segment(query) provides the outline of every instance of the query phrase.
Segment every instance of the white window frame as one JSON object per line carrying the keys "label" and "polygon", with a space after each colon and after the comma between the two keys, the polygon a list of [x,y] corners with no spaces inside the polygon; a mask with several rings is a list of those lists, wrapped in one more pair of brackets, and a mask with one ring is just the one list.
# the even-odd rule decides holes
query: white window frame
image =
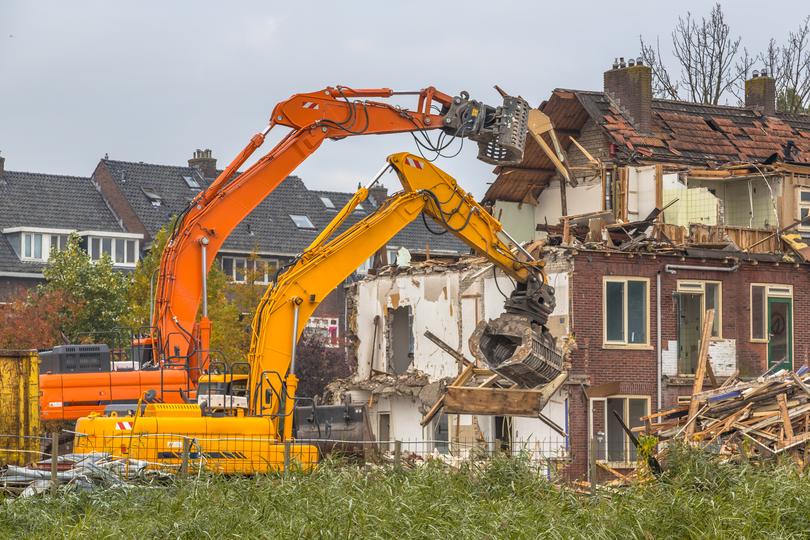
{"label": "white window frame", "polygon": [[[602,442],[602,447],[604,459],[597,459],[598,462],[604,463],[613,468],[627,468],[636,466],[636,461],[610,461],[608,440],[610,436],[608,429],[608,424],[609,414],[607,404],[608,399],[624,399],[624,416],[623,421],[626,422],[629,415],[629,402],[631,399],[644,400],[646,403],[646,415],[649,415],[651,410],[651,398],[647,395],[623,394],[616,394],[603,397],[594,397],[589,399],[589,424],[591,432],[588,436],[592,439],[596,437],[593,431],[594,422],[593,419],[593,403],[598,402],[603,402],[603,414],[604,438]],[[626,437],[623,455],[629,458],[631,441],[629,437]],[[623,430],[619,429],[621,434],[624,434]]]}
{"label": "white window frame", "polygon": [[[20,259],[30,261],[47,261],[49,252],[50,250],[46,248],[49,243],[49,235],[39,232],[22,232],[20,238]],[[40,255],[35,257],[35,239],[39,238]],[[25,244],[28,240],[28,246]]]}
{"label": "white window frame", "polygon": [[[289,214],[290,219],[292,220],[294,224],[298,229],[309,230],[314,230],[315,228],[314,224],[309,216],[302,214]],[[308,225],[304,226],[300,226],[296,218],[301,218],[305,219]]]}
{"label": "white window frame", "polygon": [[[808,215],[810,215],[810,202],[804,202],[800,199],[803,192],[810,193],[810,187],[797,186],[796,195],[797,217],[797,221],[802,219],[801,213],[804,208],[808,211]],[[810,219],[807,222],[799,224],[797,228],[804,231],[810,231]]]}
{"label": "white window frame", "polygon": [[[86,238],[87,253],[91,260],[96,261],[100,260],[104,253],[104,249],[103,245],[105,241],[110,241],[110,250],[109,254],[114,267],[123,267],[134,268],[139,260],[139,239],[111,236],[89,235]],[[123,257],[123,262],[117,262],[116,259],[119,240],[123,242],[122,244],[124,252]],[[134,260],[130,260],[127,255],[129,245],[133,245],[133,250]],[[94,239],[98,241],[100,253],[96,253],[93,243]]]}
{"label": "white window frame", "polygon": [[[220,257],[220,268],[232,282],[243,284],[247,283],[248,273],[253,273],[255,276],[258,272],[258,263],[264,263],[267,265],[261,276],[257,276],[253,283],[257,284],[266,285],[272,282],[272,278],[280,264],[277,259],[263,258],[253,259],[249,256],[231,255],[224,255]],[[236,275],[237,263],[244,262],[244,279],[238,280]],[[225,259],[231,260],[231,272],[230,274],[225,271]]]}
{"label": "white window frame", "polygon": [[[793,302],[793,286],[785,284],[761,283],[751,283],[749,286],[749,342],[756,343],[767,343],[770,341],[768,329],[767,305],[769,298],[789,298]],[[763,332],[764,338],[753,338],[753,317],[754,313],[753,306],[753,287],[764,287],[764,292],[762,320],[764,325]],[[791,336],[795,339],[792,328],[791,330]]]}
{"label": "white window frame", "polygon": [[715,323],[717,326],[717,335],[712,334],[710,339],[715,340],[722,340],[722,322],[723,294],[722,281],[712,280],[677,280],[676,287],[676,292],[680,293],[697,294],[701,295],[701,329],[706,310],[706,284],[713,284],[718,286],[718,306],[715,310]]}
{"label": "white window frame", "polygon": [[[650,322],[650,278],[631,276],[603,276],[602,298],[603,342],[602,349],[651,349]],[[645,343],[631,343],[627,341],[628,319],[628,304],[627,283],[631,281],[645,282]],[[623,295],[623,317],[624,339],[621,341],[607,339],[607,283],[624,283],[625,292]]]}
{"label": "white window frame", "polygon": [[[317,333],[322,330],[326,330],[327,338],[324,342],[324,346],[330,348],[338,348],[340,345],[341,336],[340,329],[340,320],[336,317],[309,317],[306,328]],[[333,327],[335,329],[334,342],[332,339],[332,335],[330,331]]]}

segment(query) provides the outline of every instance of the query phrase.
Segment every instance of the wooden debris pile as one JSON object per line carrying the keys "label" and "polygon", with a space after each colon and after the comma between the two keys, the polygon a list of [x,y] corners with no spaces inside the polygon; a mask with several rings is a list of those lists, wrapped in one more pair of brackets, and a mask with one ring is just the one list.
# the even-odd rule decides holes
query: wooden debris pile
{"label": "wooden debris pile", "polygon": [[[738,458],[772,458],[787,451],[801,467],[807,462],[810,437],[810,370],[805,366],[794,372],[782,370],[750,382],[727,383],[717,388],[693,394],[691,404],[656,413],[643,418],[647,422],[646,429],[662,441],[680,439],[699,445],[721,455]],[[659,419],[661,423],[650,423]]]}

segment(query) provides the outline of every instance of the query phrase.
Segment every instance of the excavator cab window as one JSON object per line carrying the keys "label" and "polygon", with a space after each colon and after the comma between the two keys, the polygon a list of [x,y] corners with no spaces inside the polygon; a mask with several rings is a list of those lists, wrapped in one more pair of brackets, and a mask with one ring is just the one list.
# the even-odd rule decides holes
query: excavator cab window
{"label": "excavator cab window", "polygon": [[229,394],[234,396],[241,397],[247,397],[247,379],[242,380],[236,380],[231,383],[231,388]]}

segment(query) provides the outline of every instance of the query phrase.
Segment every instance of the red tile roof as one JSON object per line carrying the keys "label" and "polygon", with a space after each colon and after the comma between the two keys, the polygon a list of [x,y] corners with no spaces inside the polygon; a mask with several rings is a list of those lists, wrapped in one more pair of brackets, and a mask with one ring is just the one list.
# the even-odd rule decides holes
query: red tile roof
{"label": "red tile roof", "polygon": [[[755,110],[743,107],[719,106],[658,99],[653,99],[653,129],[651,133],[641,133],[627,119],[618,106],[601,92],[556,89],[540,107],[551,119],[560,134],[564,146],[569,146],[568,134],[579,132],[589,118],[602,128],[608,142],[616,145],[615,162],[620,163],[638,163],[661,162],[703,167],[763,161],[767,159],[810,165],[810,115],[782,114],[764,116]],[[537,193],[554,175],[554,167],[535,142],[529,138],[523,162],[515,168],[495,169],[500,174],[485,195],[485,200],[523,200],[529,192]]]}

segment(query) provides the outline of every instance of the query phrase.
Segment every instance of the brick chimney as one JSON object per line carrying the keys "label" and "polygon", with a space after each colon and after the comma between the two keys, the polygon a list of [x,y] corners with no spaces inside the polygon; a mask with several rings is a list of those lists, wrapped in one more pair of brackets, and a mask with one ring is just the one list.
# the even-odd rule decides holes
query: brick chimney
{"label": "brick chimney", "polygon": [[388,191],[387,188],[378,182],[373,186],[369,190],[369,198],[374,199],[375,205],[379,207],[386,199],[388,195]]}
{"label": "brick chimney", "polygon": [[189,167],[195,168],[206,178],[217,178],[216,158],[212,158],[212,151],[209,149],[202,150],[198,148],[194,153],[192,158],[188,160]]}
{"label": "brick chimney", "polygon": [[616,60],[611,69],[604,73],[604,90],[620,107],[629,117],[634,127],[641,132],[650,132],[652,128],[652,72],[649,66],[644,65],[641,57],[635,60],[631,59],[626,63],[623,57]]}
{"label": "brick chimney", "polygon": [[774,115],[776,108],[776,94],[775,81],[764,68],[761,72],[754,70],[751,78],[745,81],[745,106],[751,108],[757,109],[766,115]]}

